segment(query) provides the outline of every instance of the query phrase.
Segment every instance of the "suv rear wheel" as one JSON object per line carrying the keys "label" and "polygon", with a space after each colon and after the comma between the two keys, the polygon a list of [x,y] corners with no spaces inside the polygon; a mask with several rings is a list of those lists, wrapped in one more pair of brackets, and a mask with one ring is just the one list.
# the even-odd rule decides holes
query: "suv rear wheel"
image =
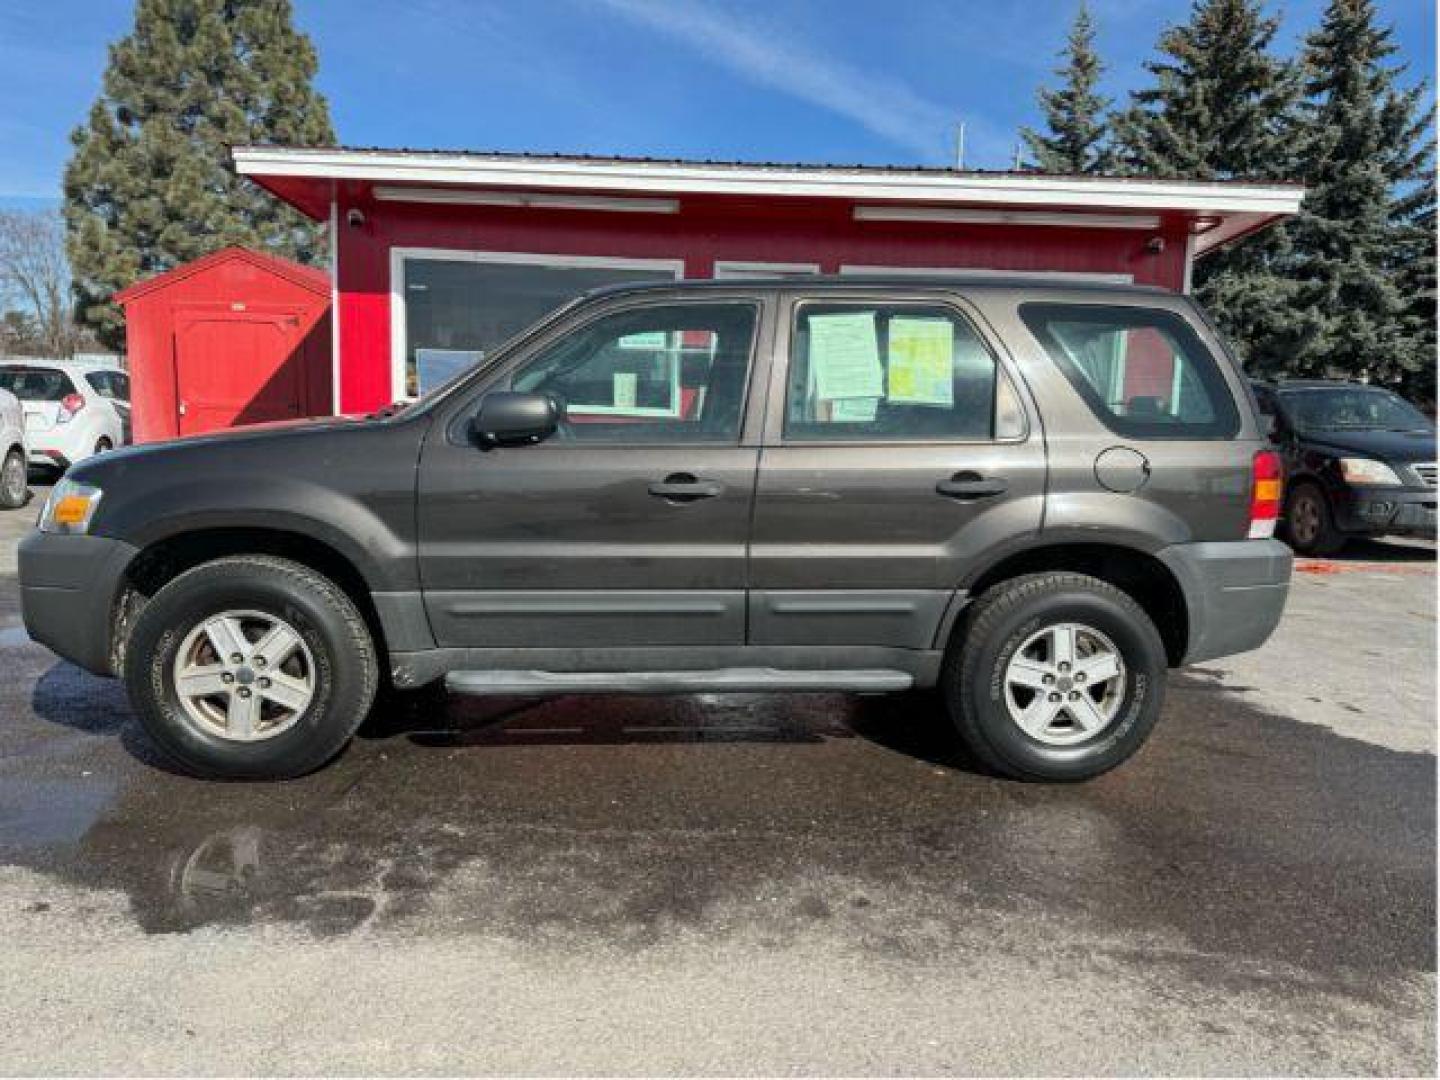
{"label": "suv rear wheel", "polygon": [[1100,579],[1066,571],[1025,575],[997,585],[980,598],[948,655],[941,683],[949,711],[969,749],[988,768],[1021,780],[1070,781],[1092,778],[1122,763],[1141,746],[1156,722],[1161,709],[1167,662],[1163,643],[1152,621],[1131,597]]}
{"label": "suv rear wheel", "polygon": [[185,572],[157,592],[139,614],[126,648],[124,673],[131,700],[148,735],[185,771],[210,778],[276,779],[303,775],[326,763],[343,748],[368,713],[379,680],[376,651],[363,618],[351,600],[330,581],[303,565],[270,556],[241,556],[215,560]]}

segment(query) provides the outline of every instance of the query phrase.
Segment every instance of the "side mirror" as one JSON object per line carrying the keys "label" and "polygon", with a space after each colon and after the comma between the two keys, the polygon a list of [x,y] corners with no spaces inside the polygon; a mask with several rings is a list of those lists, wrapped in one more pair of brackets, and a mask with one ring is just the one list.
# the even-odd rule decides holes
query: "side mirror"
{"label": "side mirror", "polygon": [[549,395],[540,393],[505,391],[494,391],[484,396],[470,426],[471,437],[479,446],[488,447],[529,445],[541,442],[555,433],[563,414],[559,403]]}

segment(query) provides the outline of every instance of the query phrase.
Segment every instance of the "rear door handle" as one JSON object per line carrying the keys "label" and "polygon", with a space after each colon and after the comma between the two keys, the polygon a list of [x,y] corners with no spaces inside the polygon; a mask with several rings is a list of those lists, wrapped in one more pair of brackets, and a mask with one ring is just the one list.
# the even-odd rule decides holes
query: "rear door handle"
{"label": "rear door handle", "polygon": [[936,484],[936,493],[955,499],[965,501],[996,496],[1005,492],[1008,488],[1008,480],[998,477],[985,478],[974,472],[962,472]]}
{"label": "rear door handle", "polygon": [[649,494],[655,497],[677,502],[686,502],[719,496],[725,490],[723,484],[714,480],[702,480],[690,473],[675,473],[666,477],[664,481],[652,482],[648,488]]}

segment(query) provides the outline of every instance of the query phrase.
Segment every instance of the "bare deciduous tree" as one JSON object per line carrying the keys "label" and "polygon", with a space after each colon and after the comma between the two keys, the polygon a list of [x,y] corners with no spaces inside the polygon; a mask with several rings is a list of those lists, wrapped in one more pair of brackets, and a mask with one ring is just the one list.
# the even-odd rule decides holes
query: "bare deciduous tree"
{"label": "bare deciduous tree", "polygon": [[70,357],[89,337],[74,322],[63,220],[57,211],[0,212],[0,300],[18,312],[17,319],[27,321],[32,328],[31,345],[46,355],[58,358]]}

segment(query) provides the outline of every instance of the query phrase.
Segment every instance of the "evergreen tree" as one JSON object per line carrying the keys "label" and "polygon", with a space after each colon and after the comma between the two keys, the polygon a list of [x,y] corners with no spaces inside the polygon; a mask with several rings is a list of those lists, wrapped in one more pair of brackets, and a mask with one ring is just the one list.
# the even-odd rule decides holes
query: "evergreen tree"
{"label": "evergreen tree", "polygon": [[[1188,23],[1166,29],[1159,42],[1160,58],[1145,64],[1155,83],[1134,94],[1131,106],[1115,120],[1118,151],[1124,171],[1158,178],[1270,181],[1293,179],[1297,173],[1295,111],[1299,87],[1294,67],[1271,52],[1280,22],[1263,14],[1260,0],[1195,0]],[[1288,276],[1289,236],[1282,226],[1205,256],[1196,266],[1195,291],[1252,371],[1264,373],[1282,369],[1308,331],[1308,321],[1295,305],[1296,286]]]}
{"label": "evergreen tree", "polygon": [[138,0],[133,31],[111,47],[101,95],[72,137],[74,152],[65,174],[65,219],[78,318],[111,347],[123,346],[123,321],[109,296],[130,283],[231,244],[244,244],[311,263],[321,256],[322,233],[303,216],[233,174],[228,147],[252,142],[318,146],[335,141],[326,104],[312,84],[318,61],[309,39],[293,27],[290,0]]}
{"label": "evergreen tree", "polygon": [[1373,0],[1330,0],[1318,29],[1307,37],[1302,58],[1307,136],[1302,153],[1308,195],[1292,230],[1296,244],[1295,273],[1303,306],[1313,314],[1314,325],[1296,365],[1303,374],[1355,377],[1393,386],[1417,397],[1433,400],[1435,351],[1435,189],[1433,147],[1425,86],[1402,90],[1396,83],[1404,68],[1387,61],[1397,51],[1389,28],[1378,26]]}
{"label": "evergreen tree", "polygon": [[1037,168],[1046,173],[1071,174],[1106,173],[1114,164],[1107,138],[1106,118],[1111,102],[1097,92],[1097,85],[1105,69],[1095,49],[1095,28],[1087,7],[1082,1],[1061,56],[1065,63],[1054,71],[1062,84],[1055,90],[1042,89],[1037,95],[1050,133],[1044,134],[1029,128],[1022,129],[1022,136]]}

